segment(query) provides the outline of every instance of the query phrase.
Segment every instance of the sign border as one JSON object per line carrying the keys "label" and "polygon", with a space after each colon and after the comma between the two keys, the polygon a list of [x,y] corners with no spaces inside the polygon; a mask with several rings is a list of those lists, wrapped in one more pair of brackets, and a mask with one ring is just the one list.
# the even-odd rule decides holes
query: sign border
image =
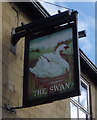
{"label": "sign border", "polygon": [[[80,95],[80,80],[79,82],[80,77],[79,72],[80,74],[79,65],[79,58],[80,58],[79,56],[78,41],[77,23],[75,21],[72,23],[70,23],[66,25],[56,28],[52,28],[48,30],[43,30],[45,31],[37,35],[31,35],[26,37],[25,42],[25,46],[24,61],[24,72],[23,87],[23,107],[29,107],[43,104],[47,103],[51,103],[51,102],[67,98],[75,96]],[[74,87],[75,89],[73,91],[64,93],[64,94],[49,96],[51,97],[41,98],[36,100],[30,101],[27,100],[27,95],[28,91],[27,86],[28,88],[28,67],[29,69],[28,65],[29,59],[28,54],[29,56],[28,52],[29,54],[29,41],[34,39],[37,38],[47,35],[52,34],[59,31],[64,30],[69,28],[72,28],[73,32],[73,43],[74,57],[73,55],[74,61]]]}

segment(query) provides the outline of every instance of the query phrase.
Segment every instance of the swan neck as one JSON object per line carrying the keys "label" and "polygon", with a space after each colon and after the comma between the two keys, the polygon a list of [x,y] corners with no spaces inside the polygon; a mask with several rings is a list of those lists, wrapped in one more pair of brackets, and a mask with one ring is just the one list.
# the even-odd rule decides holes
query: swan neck
{"label": "swan neck", "polygon": [[55,52],[58,57],[62,57],[60,55],[60,49],[57,48]]}

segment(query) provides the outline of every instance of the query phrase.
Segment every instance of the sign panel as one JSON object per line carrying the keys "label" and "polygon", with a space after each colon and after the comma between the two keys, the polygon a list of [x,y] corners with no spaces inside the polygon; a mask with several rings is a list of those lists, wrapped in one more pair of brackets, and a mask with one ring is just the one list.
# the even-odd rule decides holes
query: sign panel
{"label": "sign panel", "polygon": [[45,34],[44,36],[37,37],[33,39],[30,38],[32,37],[28,37],[26,40],[25,58],[24,75],[24,92],[23,105],[26,106],[30,106],[47,103],[57,100],[63,99],[69,97],[76,96],[74,95],[79,95],[79,70],[78,55],[77,38],[77,34],[76,25],[73,23],[70,24],[65,26],[64,29],[53,31],[53,32],[49,34]]}

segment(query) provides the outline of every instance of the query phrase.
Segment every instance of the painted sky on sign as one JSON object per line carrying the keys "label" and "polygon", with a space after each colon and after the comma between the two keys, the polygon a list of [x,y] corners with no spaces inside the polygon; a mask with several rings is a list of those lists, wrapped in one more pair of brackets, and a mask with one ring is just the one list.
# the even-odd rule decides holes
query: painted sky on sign
{"label": "painted sky on sign", "polygon": [[[54,47],[58,44],[57,43],[70,39],[72,39],[72,29],[70,28],[68,29],[54,33],[53,34],[47,35],[43,37],[37,38],[31,41],[30,44],[30,48],[36,49],[40,48],[38,49],[45,48]],[[61,39],[60,37],[61,35]]]}
{"label": "painted sky on sign", "polygon": [[[85,30],[86,30],[86,32],[87,36],[83,38],[80,38],[79,41],[79,46],[82,50],[93,63],[95,64],[95,2],[64,2],[64,0],[61,0],[61,2],[57,2],[56,0],[51,0],[53,1],[48,1],[53,3],[55,4],[70,8],[70,9],[77,10],[78,12],[78,31]],[[56,14],[58,10],[63,11],[67,10],[64,8],[62,8],[52,5],[42,2],[41,2],[42,4],[48,12],[52,15]]]}

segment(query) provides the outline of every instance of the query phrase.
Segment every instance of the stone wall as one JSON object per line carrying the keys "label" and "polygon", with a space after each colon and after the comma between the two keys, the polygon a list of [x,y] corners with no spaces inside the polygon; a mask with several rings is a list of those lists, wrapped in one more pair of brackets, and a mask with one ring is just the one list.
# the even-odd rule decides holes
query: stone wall
{"label": "stone wall", "polygon": [[[0,27],[0,120],[2,116],[2,27]],[[0,26],[2,26],[2,3],[0,1]]]}

